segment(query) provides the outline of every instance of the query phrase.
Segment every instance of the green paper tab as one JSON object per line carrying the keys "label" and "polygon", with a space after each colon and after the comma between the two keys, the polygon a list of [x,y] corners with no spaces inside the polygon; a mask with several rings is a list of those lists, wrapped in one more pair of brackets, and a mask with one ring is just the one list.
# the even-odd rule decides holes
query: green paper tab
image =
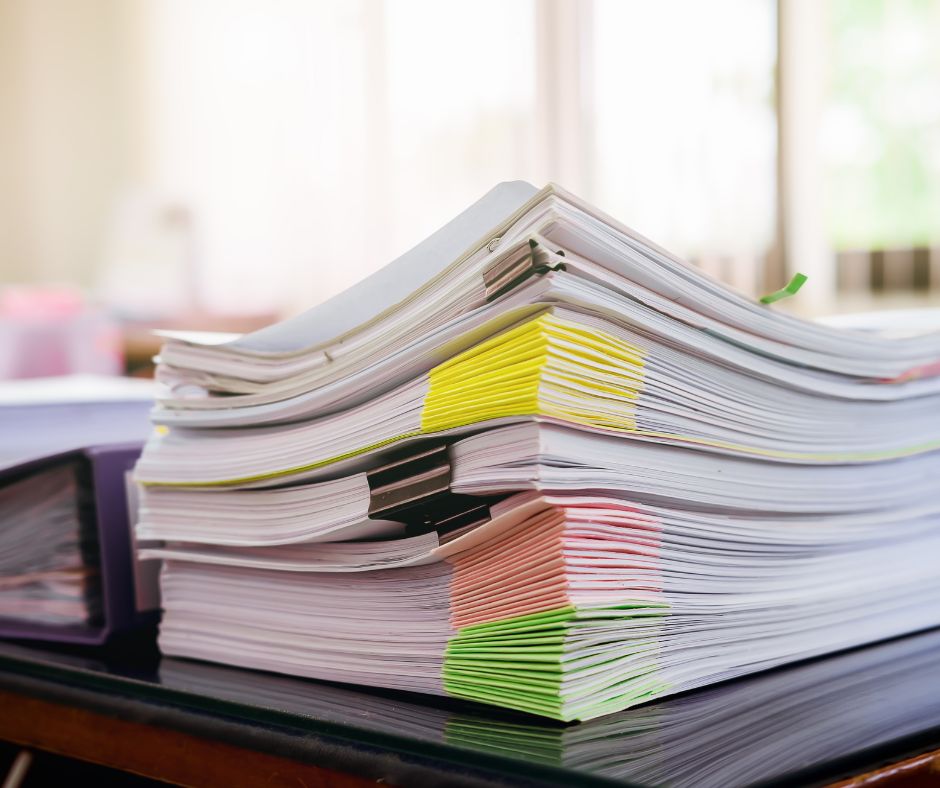
{"label": "green paper tab", "polygon": [[784,299],[796,294],[807,280],[807,276],[801,273],[796,273],[785,287],[771,293],[760,298],[760,303],[769,304]]}

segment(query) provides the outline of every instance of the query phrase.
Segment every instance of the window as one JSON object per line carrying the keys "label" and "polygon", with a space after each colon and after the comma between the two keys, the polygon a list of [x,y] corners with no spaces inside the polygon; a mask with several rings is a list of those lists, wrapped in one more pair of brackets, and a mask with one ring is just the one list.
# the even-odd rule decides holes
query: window
{"label": "window", "polygon": [[830,0],[828,23],[830,62],[829,88],[822,118],[822,139],[827,198],[827,231],[836,249],[862,249],[907,248],[940,244],[940,47],[940,3],[921,0]]}
{"label": "window", "polygon": [[718,0],[706,3],[689,0],[653,3],[630,0],[596,0],[594,34],[594,196],[603,208],[661,245],[698,261],[724,279],[753,292],[766,255],[774,243],[776,214],[775,197],[776,139],[774,96],[774,71],[776,60],[776,4],[767,0]]}

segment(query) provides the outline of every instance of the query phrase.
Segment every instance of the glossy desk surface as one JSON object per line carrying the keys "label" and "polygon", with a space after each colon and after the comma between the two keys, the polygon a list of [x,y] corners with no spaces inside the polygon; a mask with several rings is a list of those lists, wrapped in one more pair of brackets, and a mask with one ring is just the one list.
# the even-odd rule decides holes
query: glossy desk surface
{"label": "glossy desk surface", "polygon": [[940,746],[940,630],[934,630],[700,690],[585,723],[566,725],[468,703],[416,695],[361,689],[176,659],[160,659],[147,637],[102,652],[64,651],[0,642],[0,689],[92,709],[105,714],[163,726],[395,784],[420,785],[575,785],[708,786],[823,784]]}

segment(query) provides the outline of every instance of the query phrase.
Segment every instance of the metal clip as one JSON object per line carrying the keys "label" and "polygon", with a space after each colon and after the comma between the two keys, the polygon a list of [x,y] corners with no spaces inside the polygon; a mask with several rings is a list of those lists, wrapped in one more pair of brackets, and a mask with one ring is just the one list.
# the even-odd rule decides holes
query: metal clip
{"label": "metal clip", "polygon": [[530,239],[527,245],[521,246],[517,252],[496,263],[483,273],[487,302],[494,300],[534,275],[539,275],[555,270],[564,270],[564,263],[553,264],[550,256],[535,239]]}
{"label": "metal clip", "polygon": [[439,444],[402,455],[367,473],[371,494],[368,516],[372,519],[389,519],[406,523],[406,533],[410,535],[434,531],[454,537],[490,519],[489,504],[494,499],[450,493],[452,474],[447,444]]}
{"label": "metal clip", "polygon": [[450,491],[451,471],[447,444],[443,444],[404,455],[368,472],[367,476],[371,494],[369,510],[369,517],[375,519],[400,519],[393,516],[415,508],[423,508],[429,501]]}

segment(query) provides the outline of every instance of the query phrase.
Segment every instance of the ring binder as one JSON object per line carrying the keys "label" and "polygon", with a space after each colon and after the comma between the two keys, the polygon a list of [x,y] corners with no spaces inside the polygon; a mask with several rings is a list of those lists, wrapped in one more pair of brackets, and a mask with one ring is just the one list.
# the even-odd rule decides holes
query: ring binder
{"label": "ring binder", "polygon": [[128,514],[125,474],[130,471],[140,454],[141,444],[113,444],[74,450],[40,458],[0,471],[0,485],[45,472],[62,464],[73,464],[87,481],[88,488],[82,502],[90,527],[89,539],[94,546],[87,558],[96,574],[100,587],[99,614],[86,621],[72,624],[52,624],[24,619],[0,618],[0,638],[24,638],[74,644],[101,645],[118,633],[152,624],[157,612],[137,609],[132,573],[133,556]]}

